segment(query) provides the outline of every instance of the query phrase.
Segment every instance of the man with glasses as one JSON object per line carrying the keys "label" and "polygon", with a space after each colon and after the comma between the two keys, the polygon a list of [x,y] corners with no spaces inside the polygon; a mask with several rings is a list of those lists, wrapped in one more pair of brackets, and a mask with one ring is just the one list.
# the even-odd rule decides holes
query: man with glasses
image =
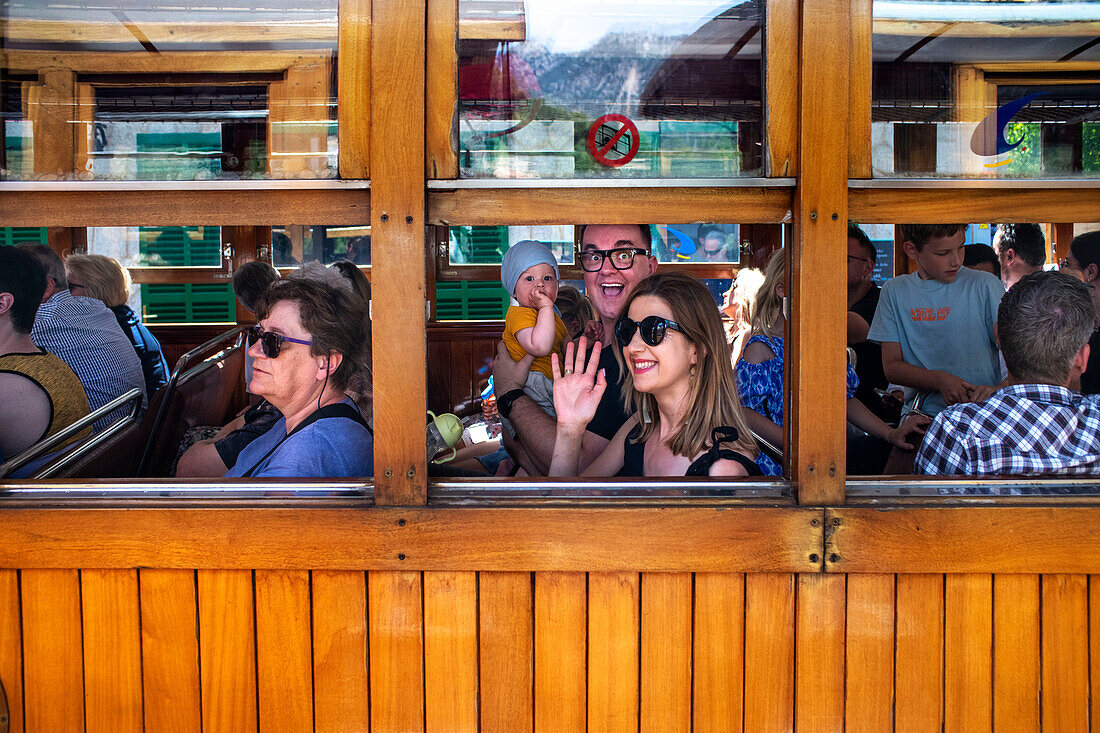
{"label": "man with glasses", "polygon": [[[652,236],[650,225],[629,224],[625,225],[587,225],[580,227],[576,260],[584,272],[585,290],[600,319],[585,330],[591,338],[598,339],[605,348],[601,352],[600,367],[605,369],[608,387],[583,439],[580,458],[581,469],[600,453],[627,418],[618,388],[620,373],[612,345],[615,324],[629,295],[638,284],[657,270],[657,259],[651,255]],[[529,356],[515,363],[504,348],[499,347],[494,365],[494,382],[497,394],[497,408],[503,416],[509,418],[516,430],[515,441],[508,445],[509,451],[531,475],[547,475],[556,435],[556,421],[521,391],[533,358]]]}
{"label": "man with glasses", "polygon": [[1040,226],[1033,223],[1023,224],[998,224],[992,241],[992,249],[996,252],[1001,270],[1000,276],[1007,290],[1023,277],[1041,270],[1047,256],[1045,236]]}
{"label": "man with glasses", "polygon": [[848,228],[847,251],[847,288],[848,302],[847,325],[847,344],[854,350],[856,357],[855,368],[860,381],[854,396],[880,418],[888,422],[895,422],[899,416],[885,408],[882,398],[876,394],[875,389],[885,390],[888,382],[883,371],[880,345],[867,340],[867,335],[879,301],[880,289],[872,280],[877,253],[869,238],[857,225],[850,223]]}

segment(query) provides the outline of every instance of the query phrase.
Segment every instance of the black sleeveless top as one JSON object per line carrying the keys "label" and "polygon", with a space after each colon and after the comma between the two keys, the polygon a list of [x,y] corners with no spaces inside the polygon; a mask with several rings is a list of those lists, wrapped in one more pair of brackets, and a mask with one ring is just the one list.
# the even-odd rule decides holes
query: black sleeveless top
{"label": "black sleeveless top", "polygon": [[[762,476],[762,472],[756,463],[738,452],[720,448],[721,443],[737,441],[738,433],[735,428],[723,426],[714,429],[712,433],[713,446],[692,463],[684,476],[708,476],[710,467],[719,459],[727,459],[735,461],[745,468],[749,476]],[[640,432],[640,426],[636,426],[627,436],[624,444],[623,467],[616,473],[616,477],[644,477],[644,444],[635,440]]]}

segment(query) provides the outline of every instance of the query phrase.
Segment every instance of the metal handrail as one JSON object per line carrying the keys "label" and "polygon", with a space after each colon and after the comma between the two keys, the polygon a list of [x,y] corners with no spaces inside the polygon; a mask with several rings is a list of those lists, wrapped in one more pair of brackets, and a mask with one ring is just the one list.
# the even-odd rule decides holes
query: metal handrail
{"label": "metal handrail", "polygon": [[177,386],[183,375],[185,370],[196,357],[209,351],[215,347],[235,336],[236,340],[232,348],[236,348],[241,345],[245,330],[243,326],[238,326],[207,341],[182,355],[177,362],[164,389],[164,394],[159,406],[138,466],[137,475],[142,476],[145,472],[158,436],[166,416],[168,408]]}
{"label": "metal handrail", "polygon": [[50,453],[53,449],[91,425],[96,421],[131,402],[130,414],[115,421],[105,429],[94,435],[92,440],[96,440],[96,445],[112,436],[120,430],[127,419],[135,418],[141,407],[143,395],[140,389],[133,388],[64,428],[42,440],[0,465],[0,477],[5,477],[35,460]]}

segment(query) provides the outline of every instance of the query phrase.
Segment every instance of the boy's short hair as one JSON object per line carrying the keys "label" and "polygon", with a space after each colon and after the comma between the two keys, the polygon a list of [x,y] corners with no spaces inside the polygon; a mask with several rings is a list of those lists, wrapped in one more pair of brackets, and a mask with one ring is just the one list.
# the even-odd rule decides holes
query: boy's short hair
{"label": "boy's short hair", "polygon": [[46,271],[40,261],[29,252],[16,247],[0,247],[0,293],[10,293],[13,297],[13,304],[9,312],[13,329],[20,334],[30,334],[36,314],[46,289]]}
{"label": "boy's short hair", "polygon": [[255,312],[255,305],[259,298],[274,281],[278,279],[278,272],[270,265],[262,261],[251,261],[241,265],[233,274],[232,285],[235,294],[245,308],[251,312]]}
{"label": "boy's short hair", "polygon": [[966,224],[903,224],[901,230],[903,241],[911,242],[919,252],[933,237],[951,237],[965,229]]}
{"label": "boy's short hair", "polygon": [[1006,223],[997,225],[996,235],[993,240],[998,256],[1008,249],[1014,250],[1019,257],[1031,267],[1040,267],[1045,263],[1047,254],[1045,237],[1042,229],[1038,224],[1030,223],[1017,224]]}
{"label": "boy's short hair", "polygon": [[859,226],[852,222],[848,222],[848,239],[855,239],[859,245],[864,251],[871,263],[873,267],[877,264],[877,251],[867,235]]}

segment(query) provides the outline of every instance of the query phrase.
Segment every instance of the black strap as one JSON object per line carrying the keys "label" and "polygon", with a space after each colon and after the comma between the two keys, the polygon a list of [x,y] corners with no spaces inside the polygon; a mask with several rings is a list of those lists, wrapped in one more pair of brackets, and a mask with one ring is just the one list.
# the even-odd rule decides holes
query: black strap
{"label": "black strap", "polygon": [[694,477],[709,476],[709,470],[716,461],[721,459],[732,460],[742,465],[750,476],[758,476],[763,475],[761,470],[757,464],[740,453],[727,449],[720,448],[722,443],[732,443],[738,440],[739,434],[735,427],[728,426],[720,426],[713,429],[712,436],[713,443],[710,449],[694,461],[689,467],[685,475]]}
{"label": "black strap", "polygon": [[274,446],[245,473],[241,477],[252,477],[254,471],[265,461],[287,440],[306,427],[321,419],[330,418],[343,418],[350,419],[360,424],[369,431],[369,426],[357,409],[342,401],[337,403],[331,404],[314,411]]}

